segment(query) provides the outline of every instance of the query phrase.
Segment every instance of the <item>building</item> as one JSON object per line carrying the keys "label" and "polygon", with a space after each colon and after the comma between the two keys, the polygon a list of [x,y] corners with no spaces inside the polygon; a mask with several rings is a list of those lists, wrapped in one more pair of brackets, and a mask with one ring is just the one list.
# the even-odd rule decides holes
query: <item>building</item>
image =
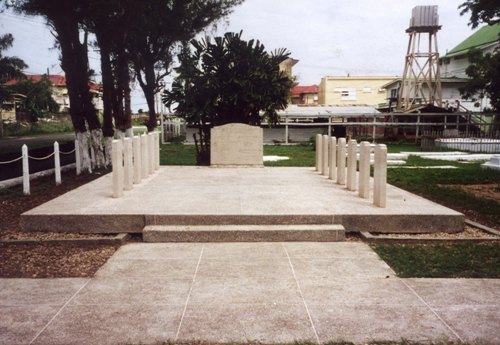
{"label": "building", "polygon": [[383,86],[396,78],[392,76],[349,76],[345,77],[333,76],[326,76],[321,79],[318,92],[318,104],[325,105],[365,105],[377,107],[380,104],[386,102],[386,93]]}
{"label": "building", "polygon": [[[52,84],[52,95],[54,99],[59,106],[59,112],[68,112],[70,105],[67,87],[66,84],[66,79],[64,75],[42,75],[38,74],[36,75],[26,75],[27,78],[34,82],[40,81],[43,77],[47,77]],[[102,91],[100,86],[93,82],[89,82],[89,87],[90,91],[93,96],[93,101],[94,105],[98,111],[102,111],[103,109]],[[18,82],[15,80],[11,80],[4,85],[12,85]]]}
{"label": "building", "polygon": [[292,70],[293,66],[299,62],[300,61],[292,58],[288,58],[284,60],[279,64],[279,71],[281,71],[285,73],[289,78],[293,78],[293,75]]}
{"label": "building", "polygon": [[318,91],[319,89],[317,85],[303,86],[298,85],[292,88],[291,97],[291,104],[300,105],[318,105]]}
{"label": "building", "polygon": [[446,55],[440,59],[441,70],[441,77],[448,77],[467,78],[465,71],[469,65],[468,54],[472,49],[478,49],[484,53],[482,54],[491,53],[496,49],[500,47],[500,42],[499,38],[500,32],[500,24],[488,26],[488,25],[482,27],[455,47],[446,53]]}

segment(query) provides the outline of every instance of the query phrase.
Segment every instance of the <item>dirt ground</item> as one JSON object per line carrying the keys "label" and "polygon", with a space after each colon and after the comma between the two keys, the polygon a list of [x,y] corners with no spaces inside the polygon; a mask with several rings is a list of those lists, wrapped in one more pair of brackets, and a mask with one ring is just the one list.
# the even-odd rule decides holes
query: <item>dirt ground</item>
{"label": "dirt ground", "polygon": [[[38,243],[32,244],[17,244],[0,242],[0,277],[19,278],[72,277],[87,277],[93,275],[118,248],[113,245],[98,245],[100,246],[49,244]],[[54,185],[53,176],[44,177],[31,182],[31,196],[22,195],[22,186],[17,186],[7,189],[0,189],[0,240],[25,239],[53,239],[86,238],[90,236],[83,234],[49,233],[22,233],[19,224],[19,220],[22,213],[95,179],[102,176],[105,172],[89,175],[76,176],[73,172],[63,173],[62,179],[63,183],[59,186]]]}
{"label": "dirt ground", "polygon": [[460,189],[475,196],[479,198],[483,198],[490,199],[496,201],[500,203],[500,185],[496,183],[489,184],[479,184],[457,185],[445,185],[448,187]]}

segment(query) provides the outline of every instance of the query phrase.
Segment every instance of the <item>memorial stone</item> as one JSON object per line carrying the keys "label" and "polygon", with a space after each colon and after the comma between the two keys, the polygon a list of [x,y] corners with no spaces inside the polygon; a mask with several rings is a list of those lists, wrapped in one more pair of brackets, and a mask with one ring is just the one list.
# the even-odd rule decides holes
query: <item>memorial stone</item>
{"label": "memorial stone", "polygon": [[233,123],[215,127],[211,129],[211,143],[210,141],[211,166],[263,166],[263,132],[262,128],[239,123]]}

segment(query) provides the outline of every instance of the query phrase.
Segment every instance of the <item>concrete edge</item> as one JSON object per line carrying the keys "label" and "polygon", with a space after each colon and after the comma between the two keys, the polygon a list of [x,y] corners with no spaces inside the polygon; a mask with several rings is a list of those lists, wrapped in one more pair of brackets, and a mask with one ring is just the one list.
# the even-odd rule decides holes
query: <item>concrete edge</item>
{"label": "concrete edge", "polygon": [[59,239],[34,239],[12,240],[0,240],[0,244],[38,244],[61,245],[59,244],[70,245],[122,245],[129,239],[130,235],[127,233],[121,233],[109,238],[81,238]]}
{"label": "concrete edge", "polygon": [[[22,176],[14,178],[0,181],[0,188],[9,188],[23,183],[23,178]],[[47,176],[55,174],[55,169],[53,168],[30,174],[30,180],[32,180],[36,179],[40,177]],[[73,169],[76,167],[76,163],[72,163],[67,165],[61,166],[61,172],[62,172]]]}
{"label": "concrete edge", "polygon": [[479,229],[492,234],[500,236],[500,231],[496,230],[481,224],[473,221],[469,219],[465,219],[465,223],[471,226]]}
{"label": "concrete edge", "polygon": [[500,238],[469,238],[471,239],[463,238],[455,239],[443,238],[423,239],[419,238],[403,237],[395,238],[387,236],[373,236],[370,232],[362,231],[360,233],[362,237],[365,241],[369,243],[406,244],[446,244],[469,243],[479,243],[496,241],[500,241]]}

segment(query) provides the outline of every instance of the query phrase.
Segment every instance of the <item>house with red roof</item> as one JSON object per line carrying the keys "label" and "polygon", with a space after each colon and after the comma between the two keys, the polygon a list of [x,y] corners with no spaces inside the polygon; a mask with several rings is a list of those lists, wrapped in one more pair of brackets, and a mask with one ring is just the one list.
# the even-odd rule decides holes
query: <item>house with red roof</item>
{"label": "house with red roof", "polygon": [[[51,81],[52,85],[52,95],[55,101],[59,104],[60,107],[59,112],[68,112],[70,105],[65,75],[44,75],[38,74],[28,75],[27,73],[26,77],[32,81],[36,82],[40,81],[43,77],[47,77]],[[97,84],[90,81],[89,86],[90,91],[93,96],[93,101],[94,105],[98,111],[103,111],[102,91],[101,87]],[[11,80],[4,84],[7,85],[14,85],[18,80]]]}
{"label": "house with red roof", "polygon": [[314,105],[318,105],[318,85],[302,86],[299,85],[292,88],[291,97],[291,103],[293,104]]}

